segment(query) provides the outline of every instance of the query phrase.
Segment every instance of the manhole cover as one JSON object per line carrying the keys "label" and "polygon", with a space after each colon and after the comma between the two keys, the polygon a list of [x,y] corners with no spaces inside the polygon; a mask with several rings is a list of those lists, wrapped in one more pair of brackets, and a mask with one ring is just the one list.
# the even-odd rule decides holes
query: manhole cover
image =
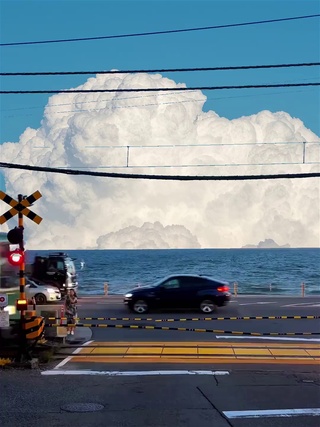
{"label": "manhole cover", "polygon": [[103,405],[94,403],[75,403],[71,404],[68,404],[61,407],[62,410],[69,412],[93,412],[102,410],[104,407]]}

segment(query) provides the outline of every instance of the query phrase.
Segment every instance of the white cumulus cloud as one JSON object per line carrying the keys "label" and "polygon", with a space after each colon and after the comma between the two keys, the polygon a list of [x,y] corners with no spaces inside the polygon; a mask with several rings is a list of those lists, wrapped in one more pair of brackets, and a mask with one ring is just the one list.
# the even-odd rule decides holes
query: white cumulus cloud
{"label": "white cumulus cloud", "polygon": [[[26,129],[17,143],[8,142],[0,146],[2,161],[22,164],[110,172],[182,175],[231,175],[293,173],[319,171],[319,137],[305,127],[302,121],[284,112],[261,111],[251,116],[228,120],[212,111],[204,112],[202,108],[207,98],[199,91],[181,91],[168,92],[62,93],[50,97],[39,129]],[[44,218],[39,226],[26,219],[25,232],[28,249],[130,248],[239,247],[271,238],[280,245],[289,244],[293,247],[320,246],[319,207],[319,179],[239,181],[158,181],[88,177],[5,169],[6,192],[13,197],[19,193],[28,195],[39,189],[43,196],[30,208]],[[158,74],[117,74],[90,77],[79,89],[174,88],[185,88],[184,83],[177,83]]]}

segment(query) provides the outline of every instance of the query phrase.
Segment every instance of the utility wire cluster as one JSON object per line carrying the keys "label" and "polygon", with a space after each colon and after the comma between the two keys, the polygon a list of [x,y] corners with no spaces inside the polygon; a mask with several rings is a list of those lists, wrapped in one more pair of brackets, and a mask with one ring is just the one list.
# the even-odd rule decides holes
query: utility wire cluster
{"label": "utility wire cluster", "polygon": [[[170,92],[202,90],[219,90],[242,89],[272,88],[289,87],[302,87],[319,86],[320,82],[300,82],[298,83],[260,84],[250,85],[235,85],[213,86],[182,87],[138,88],[126,88],[122,89],[118,88],[110,89],[76,89],[36,90],[18,90],[0,91],[0,94],[22,94],[67,93],[113,93],[118,92],[122,93],[133,92]],[[320,62],[310,62],[306,63],[277,64],[257,65],[248,65],[225,67],[210,67],[163,69],[125,70],[119,71],[115,70],[107,71],[75,71],[37,72],[1,72],[0,75],[5,77],[12,76],[37,76],[41,75],[45,76],[60,75],[95,74],[117,74],[138,73],[169,72],[185,72],[208,71],[244,70],[253,69],[289,68],[290,67],[308,67],[319,66]]]}
{"label": "utility wire cluster", "polygon": [[[72,175],[83,175],[101,177],[139,179],[164,180],[194,181],[225,180],[231,181],[248,180],[281,179],[312,178],[319,177],[320,173],[277,174],[259,175],[234,175],[226,176],[186,175],[182,176],[176,175],[155,175],[100,172],[87,171],[63,168],[53,168],[0,162],[0,168],[10,168],[50,173],[56,173]],[[261,69],[300,67],[310,67],[319,66],[320,62],[306,62],[304,63],[260,65],[247,65],[223,67],[203,67],[160,69],[116,70],[107,71],[103,70],[97,71],[74,71],[20,72],[1,72],[0,75],[4,77],[15,76],[42,76],[65,75],[116,74],[141,73],[152,73],[195,72]],[[204,90],[210,91],[217,90],[275,88],[302,87],[309,87],[320,86],[320,82],[313,82],[266,84],[236,85],[210,86],[183,87],[175,88],[166,87],[156,88],[100,89],[86,90],[82,89],[54,90],[2,90],[0,94],[29,94],[72,93],[103,93],[126,92],[168,92]],[[0,47],[39,44],[74,42],[130,37],[151,36],[185,32],[209,30],[245,26],[280,22],[315,18],[319,18],[320,14],[309,15],[257,21],[203,27],[141,33],[113,35],[107,36],[52,40],[1,43]]]}

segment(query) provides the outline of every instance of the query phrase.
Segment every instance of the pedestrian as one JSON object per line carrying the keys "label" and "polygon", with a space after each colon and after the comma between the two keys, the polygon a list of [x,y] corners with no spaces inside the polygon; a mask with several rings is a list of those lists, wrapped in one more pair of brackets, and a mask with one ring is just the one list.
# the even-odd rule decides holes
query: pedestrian
{"label": "pedestrian", "polygon": [[72,289],[70,290],[69,290],[65,300],[65,314],[67,318],[67,334],[70,335],[68,334],[74,335],[75,327],[77,319],[77,297],[76,292]]}

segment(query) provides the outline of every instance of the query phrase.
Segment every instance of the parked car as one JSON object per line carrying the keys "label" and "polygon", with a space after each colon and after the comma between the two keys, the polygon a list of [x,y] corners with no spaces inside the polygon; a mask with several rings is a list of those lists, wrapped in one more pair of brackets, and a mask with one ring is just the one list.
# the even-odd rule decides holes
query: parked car
{"label": "parked car", "polygon": [[227,304],[231,297],[229,290],[229,283],[214,279],[206,276],[185,274],[181,275],[172,275],[165,278],[154,284],[153,286],[136,288],[124,295],[124,303],[132,310],[137,313],[142,314],[152,309],[198,308],[205,313],[210,313],[214,311],[217,306],[219,307]]}
{"label": "parked car", "polygon": [[53,302],[61,300],[61,294],[60,290],[56,287],[41,283],[41,282],[33,280],[27,278],[26,281],[25,291],[27,299],[35,298],[36,304],[45,304],[48,302]]}

